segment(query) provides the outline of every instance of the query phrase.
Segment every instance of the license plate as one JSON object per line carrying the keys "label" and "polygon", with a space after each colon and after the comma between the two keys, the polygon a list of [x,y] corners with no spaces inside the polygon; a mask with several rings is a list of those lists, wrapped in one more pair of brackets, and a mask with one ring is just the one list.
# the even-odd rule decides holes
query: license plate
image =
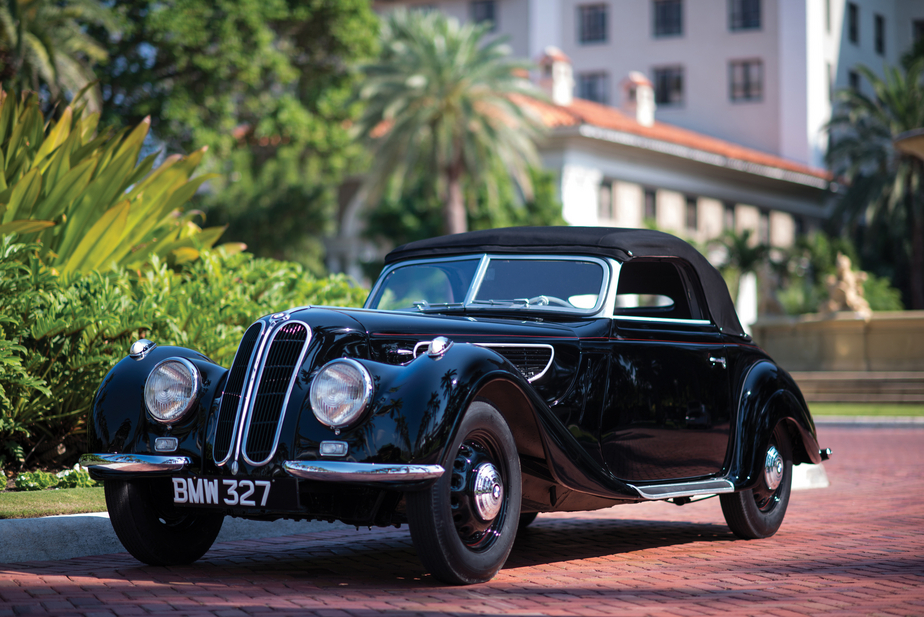
{"label": "license plate", "polygon": [[172,478],[174,504],[178,506],[249,508],[273,510],[298,510],[297,481],[291,478],[262,479],[256,478],[215,478],[184,476]]}

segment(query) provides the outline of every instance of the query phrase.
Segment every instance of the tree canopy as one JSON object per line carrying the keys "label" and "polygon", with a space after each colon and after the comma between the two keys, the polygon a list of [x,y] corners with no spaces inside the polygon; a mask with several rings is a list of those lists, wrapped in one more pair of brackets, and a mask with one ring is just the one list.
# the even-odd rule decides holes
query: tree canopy
{"label": "tree canopy", "polygon": [[[906,69],[887,67],[884,80],[864,65],[857,68],[872,88],[873,96],[866,95],[862,89],[838,92],[838,103],[829,125],[831,144],[826,158],[835,175],[846,180],[847,187],[840,201],[839,214],[849,224],[864,223],[864,244],[868,247],[888,248],[889,255],[884,256],[894,262],[892,272],[907,271],[907,279],[895,281],[905,292],[912,309],[924,309],[924,196],[922,192],[922,176],[924,165],[920,159],[900,152],[894,146],[894,138],[901,133],[924,126],[924,58],[914,62]],[[907,264],[907,269],[895,266]]]}
{"label": "tree canopy", "polygon": [[320,272],[321,238],[335,217],[336,189],[357,153],[346,128],[358,112],[349,102],[358,75],[353,67],[376,52],[378,21],[366,0],[312,0],[304,3],[281,0],[115,0],[115,6],[128,24],[113,44],[108,64],[100,70],[105,113],[103,122],[130,124],[150,115],[153,134],[172,151],[186,152],[195,147],[209,146],[210,155],[204,164],[221,175],[199,199],[210,224],[230,224],[224,239],[244,241],[256,255],[295,260]]}
{"label": "tree canopy", "polygon": [[366,180],[373,200],[389,185],[401,195],[407,187],[421,188],[442,201],[443,233],[457,233],[467,230],[464,182],[483,182],[496,203],[498,187],[492,168],[499,161],[529,200],[533,190],[528,168],[539,163],[534,142],[543,132],[541,120],[522,104],[523,97],[544,98],[528,78],[529,64],[510,58],[510,50],[501,39],[485,42],[486,25],[463,24],[438,12],[396,10],[389,14],[382,25],[382,48],[378,59],[363,67],[365,77],[357,97],[366,107],[354,130],[357,137],[371,148],[372,163]]}

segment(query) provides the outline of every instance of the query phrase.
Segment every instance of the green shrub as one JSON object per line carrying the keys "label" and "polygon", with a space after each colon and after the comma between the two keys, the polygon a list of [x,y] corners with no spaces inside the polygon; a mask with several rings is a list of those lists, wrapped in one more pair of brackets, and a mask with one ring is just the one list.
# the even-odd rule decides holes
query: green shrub
{"label": "green shrub", "polygon": [[[0,238],[0,461],[22,461],[38,444],[59,445],[65,437],[80,430],[98,384],[110,368],[125,355],[132,341],[145,336],[165,345],[179,345],[196,349],[228,367],[245,328],[261,315],[296,306],[315,304],[359,306],[367,293],[339,275],[317,280],[297,264],[255,258],[249,254],[223,250],[203,251],[201,259],[172,268],[155,256],[141,273],[122,268],[103,274],[96,272],[62,278],[43,265],[37,245],[15,244],[9,236]],[[65,451],[56,462],[70,460],[77,452]]]}
{"label": "green shrub", "polygon": [[17,475],[14,481],[15,486],[18,490],[31,491],[55,488],[89,488],[100,484],[91,478],[86,469],[74,464],[74,467],[55,474],[39,470],[34,472],[24,472]]}

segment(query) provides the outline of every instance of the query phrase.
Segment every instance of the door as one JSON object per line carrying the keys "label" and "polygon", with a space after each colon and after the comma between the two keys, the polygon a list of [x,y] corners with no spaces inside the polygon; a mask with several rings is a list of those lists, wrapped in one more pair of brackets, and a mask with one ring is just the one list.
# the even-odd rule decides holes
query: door
{"label": "door", "polygon": [[610,471],[621,480],[637,483],[701,478],[721,473],[728,446],[731,410],[726,356],[722,334],[705,313],[701,290],[691,268],[680,260],[662,259],[627,262],[621,269],[612,329],[609,340],[611,357],[609,381],[602,417],[601,443],[604,460]]}

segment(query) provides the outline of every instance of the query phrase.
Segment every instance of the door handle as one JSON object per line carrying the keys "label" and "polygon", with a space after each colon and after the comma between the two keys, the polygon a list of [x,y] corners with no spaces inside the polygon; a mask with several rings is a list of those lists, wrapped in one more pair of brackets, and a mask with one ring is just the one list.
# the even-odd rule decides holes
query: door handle
{"label": "door handle", "polygon": [[723,368],[727,368],[726,365],[726,358],[722,357],[716,357],[710,356],[709,361],[715,364],[721,364]]}

